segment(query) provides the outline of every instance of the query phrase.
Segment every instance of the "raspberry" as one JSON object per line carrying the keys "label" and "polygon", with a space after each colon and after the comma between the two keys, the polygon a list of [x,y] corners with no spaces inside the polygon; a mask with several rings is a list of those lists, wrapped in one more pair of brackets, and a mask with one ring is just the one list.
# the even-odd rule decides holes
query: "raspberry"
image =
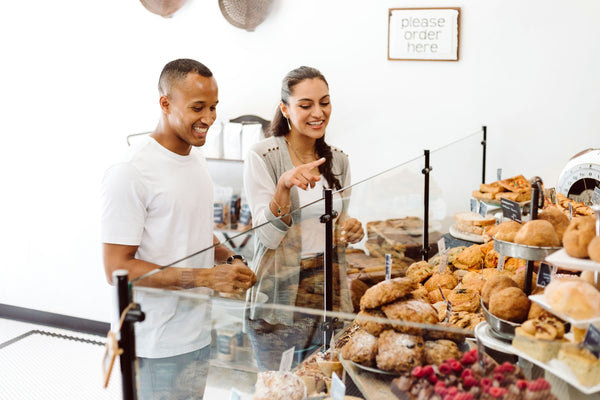
{"label": "raspberry", "polygon": [[454,400],[473,400],[473,395],[470,393],[459,393],[455,396]]}
{"label": "raspberry", "polygon": [[464,380],[467,376],[474,377],[474,374],[472,370],[468,368],[466,368],[462,371],[461,378]]}
{"label": "raspberry", "polygon": [[432,373],[427,378],[430,383],[435,384],[438,382],[438,379],[436,375]]}
{"label": "raspberry", "polygon": [[493,382],[488,378],[482,378],[480,382],[480,384],[483,390],[485,391],[493,385]]}
{"label": "raspberry", "polygon": [[496,398],[500,397],[508,393],[508,391],[506,388],[496,387],[491,387],[488,392],[489,395]]}
{"label": "raspberry", "polygon": [[502,383],[505,379],[504,375],[501,373],[494,373],[493,378],[494,380],[500,382],[498,383]]}
{"label": "raspberry", "polygon": [[459,362],[455,360],[451,360],[449,364],[452,371],[457,372],[461,372],[463,368],[462,364]]}
{"label": "raspberry", "polygon": [[447,392],[446,386],[444,382],[443,381],[439,381],[435,383],[435,393],[439,394],[441,396],[445,395]]}
{"label": "raspberry", "polygon": [[509,362],[504,362],[502,365],[503,369],[503,372],[509,373],[513,373],[515,370],[515,366],[513,365]]}
{"label": "raspberry", "polygon": [[446,394],[445,396],[444,394],[443,400],[455,400],[455,395]]}
{"label": "raspberry", "polygon": [[467,377],[463,378],[463,387],[468,390],[470,388],[478,385],[478,381],[472,376],[465,376]]}
{"label": "raspberry", "polygon": [[453,386],[449,388],[448,389],[447,393],[451,395],[456,395],[458,392],[458,388],[454,386]]}
{"label": "raspberry", "polygon": [[462,355],[461,362],[464,365],[469,365],[475,363],[478,359],[477,349],[472,349]]}
{"label": "raspberry", "polygon": [[450,373],[451,372],[451,368],[448,364],[444,363],[438,367],[440,373],[446,375]]}
{"label": "raspberry", "polygon": [[538,380],[533,381],[528,384],[528,389],[533,392],[546,390],[550,388],[550,385],[545,379],[541,378],[536,379]]}
{"label": "raspberry", "polygon": [[412,372],[412,375],[417,378],[421,378],[425,376],[425,373],[423,367],[419,366],[418,366],[414,368]]}
{"label": "raspberry", "polygon": [[519,390],[524,390],[526,389],[528,385],[527,381],[523,379],[519,379],[518,381],[517,379],[516,385]]}
{"label": "raspberry", "polygon": [[423,371],[424,375],[430,375],[434,373],[433,367],[431,365],[427,365],[423,367]]}

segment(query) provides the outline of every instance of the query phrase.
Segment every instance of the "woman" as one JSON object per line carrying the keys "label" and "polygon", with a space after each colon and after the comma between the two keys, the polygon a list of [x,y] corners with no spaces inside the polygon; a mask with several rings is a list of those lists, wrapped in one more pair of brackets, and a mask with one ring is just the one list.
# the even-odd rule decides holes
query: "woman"
{"label": "woman", "polygon": [[[323,309],[323,281],[324,226],[318,219],[324,213],[323,188],[334,189],[334,207],[339,216],[335,221],[337,251],[346,245],[360,241],[364,235],[361,223],[345,214],[347,199],[340,190],[350,185],[350,174],[348,158],[343,152],[328,145],[324,138],[331,111],[329,88],[325,77],[316,69],[304,66],[290,71],[282,81],[281,101],[269,129],[268,138],[252,147],[246,160],[244,178],[248,202],[252,211],[256,241],[253,268],[259,280],[249,293],[250,309],[248,324],[250,337],[261,370],[278,369],[282,352],[294,346],[301,360],[301,352],[320,342],[319,316],[290,312],[289,308],[261,307],[260,300],[266,293],[269,304]],[[334,309],[347,312],[352,311],[344,264],[334,262]]]}

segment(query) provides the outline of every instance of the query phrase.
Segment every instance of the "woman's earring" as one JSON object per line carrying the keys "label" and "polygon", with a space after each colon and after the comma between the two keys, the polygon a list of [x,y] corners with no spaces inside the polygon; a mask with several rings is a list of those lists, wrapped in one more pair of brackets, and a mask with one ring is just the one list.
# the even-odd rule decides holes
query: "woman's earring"
{"label": "woman's earring", "polygon": [[289,130],[291,131],[291,127],[289,119],[289,117],[284,115],[285,120],[286,118],[287,125]]}

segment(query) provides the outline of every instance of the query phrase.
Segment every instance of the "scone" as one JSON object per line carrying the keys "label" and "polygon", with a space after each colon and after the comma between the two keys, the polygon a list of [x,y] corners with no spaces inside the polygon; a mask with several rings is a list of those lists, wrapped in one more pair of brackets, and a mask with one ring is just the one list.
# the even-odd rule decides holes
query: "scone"
{"label": "scone", "polygon": [[387,371],[400,373],[409,371],[414,367],[422,364],[424,353],[424,342],[421,337],[399,333],[393,330],[386,330],[380,335],[378,343],[378,350],[376,358],[376,363],[378,368]]}
{"label": "scone", "polygon": [[270,371],[266,371],[258,373],[253,400],[300,400],[305,398],[307,394],[306,386],[303,380],[292,372]]}
{"label": "scone", "polygon": [[372,335],[379,336],[383,331],[391,328],[390,324],[374,321],[372,317],[385,319],[386,315],[382,311],[378,309],[367,309],[365,310],[361,310],[357,315],[355,322],[360,326],[366,331]]}
{"label": "scone", "polygon": [[591,260],[596,262],[600,262],[600,236],[596,236],[589,242],[588,247],[588,255]]}
{"label": "scone", "polygon": [[408,326],[401,324],[394,324],[393,321],[401,321],[412,322],[422,324],[436,324],[438,321],[438,314],[435,308],[429,303],[421,299],[412,299],[410,300],[401,300],[382,306],[382,310],[387,318],[391,320],[392,328],[400,332],[414,334],[420,334],[423,330],[418,327]]}
{"label": "scone", "polygon": [[424,281],[428,278],[434,273],[434,269],[432,265],[425,261],[420,261],[410,265],[406,272],[406,277],[411,278],[415,283],[420,283]]}
{"label": "scone", "polygon": [[479,245],[472,245],[461,252],[457,255],[453,265],[457,268],[466,270],[473,269],[478,269],[482,267],[484,258],[484,254],[481,250]]}
{"label": "scone", "polygon": [[587,282],[580,279],[556,279],[546,286],[544,293],[545,300],[552,310],[559,314],[563,314],[576,320],[582,320],[596,317],[600,317],[600,292],[592,285]]}
{"label": "scone", "polygon": [[428,292],[430,292],[434,290],[438,290],[438,284],[441,288],[452,289],[458,284],[458,279],[452,274],[448,273],[444,273],[440,274],[436,272],[426,281],[424,285]]}
{"label": "scone", "polygon": [[374,336],[362,329],[358,329],[354,334],[342,348],[340,353],[344,359],[353,361],[353,362],[370,367],[374,366],[378,347],[378,338]]}
{"label": "scone", "polygon": [[431,341],[426,341],[424,347],[425,364],[434,364],[439,366],[445,361],[451,359],[459,360],[463,355],[454,341],[443,339]]}
{"label": "scone", "polygon": [[475,312],[479,308],[480,302],[480,296],[478,291],[476,290],[463,287],[459,287],[452,290],[446,299],[451,303],[453,311],[460,311]]}
{"label": "scone", "polygon": [[369,288],[364,294],[360,301],[360,306],[361,310],[380,307],[380,306],[394,301],[405,296],[418,287],[415,282],[409,278],[405,277],[401,277],[388,280],[385,280]]}

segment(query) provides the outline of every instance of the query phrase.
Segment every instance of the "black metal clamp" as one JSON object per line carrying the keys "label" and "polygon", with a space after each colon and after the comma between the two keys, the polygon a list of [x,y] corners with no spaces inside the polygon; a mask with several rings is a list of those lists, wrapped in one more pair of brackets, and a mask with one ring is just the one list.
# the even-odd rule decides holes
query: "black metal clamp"
{"label": "black metal clamp", "polygon": [[325,224],[325,237],[324,260],[324,311],[322,327],[324,345],[329,346],[334,328],[334,321],[331,317],[327,316],[327,312],[333,310],[333,253],[334,249],[333,242],[333,220],[337,217],[338,213],[333,208],[333,195],[331,189],[323,189],[323,196],[325,203],[325,213],[320,218],[320,222]]}
{"label": "black metal clamp", "polygon": [[120,357],[120,365],[122,377],[122,391],[124,400],[137,400],[137,391],[135,386],[136,378],[136,372],[135,363],[136,361],[135,348],[134,322],[141,322],[146,318],[138,303],[131,306],[132,298],[131,288],[128,281],[128,270],[118,270],[113,273],[113,281],[115,285],[117,293],[119,316],[125,311],[125,317],[120,330],[119,347],[124,350]]}
{"label": "black metal clamp", "polygon": [[482,179],[481,183],[485,185],[486,173],[486,159],[487,139],[487,126],[482,126],[483,136],[483,140],[481,141],[483,157],[482,164]]}
{"label": "black metal clamp", "polygon": [[433,168],[430,164],[430,150],[424,150],[425,163],[425,167],[421,171],[424,176],[424,191],[423,234],[423,242],[421,252],[422,260],[429,260],[429,201],[430,189],[429,176]]}

